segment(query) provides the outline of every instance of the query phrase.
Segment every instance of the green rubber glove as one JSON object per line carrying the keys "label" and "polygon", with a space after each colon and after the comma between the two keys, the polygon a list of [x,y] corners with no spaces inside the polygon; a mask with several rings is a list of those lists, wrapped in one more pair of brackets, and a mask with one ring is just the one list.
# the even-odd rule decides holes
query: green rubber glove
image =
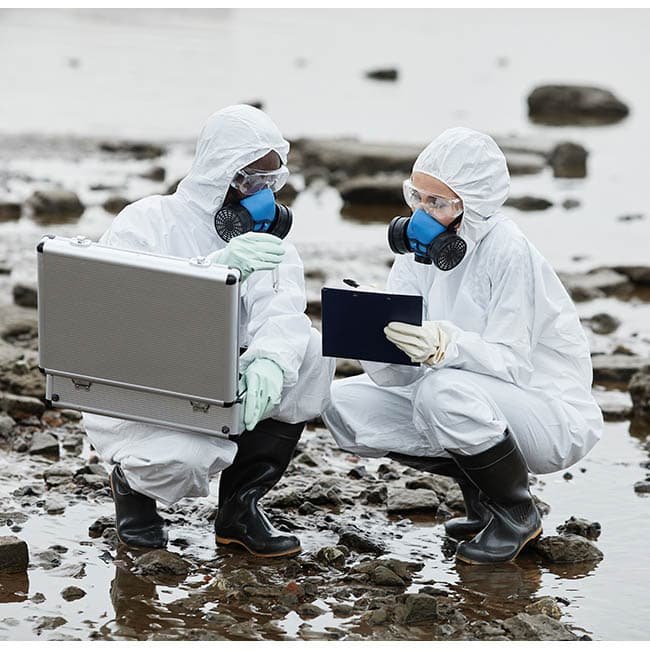
{"label": "green rubber glove", "polygon": [[281,263],[284,255],[284,247],[281,239],[268,233],[257,233],[251,231],[238,236],[229,241],[225,248],[216,251],[207,256],[211,262],[237,268],[241,274],[242,282],[248,278],[251,273],[260,270],[272,270]]}
{"label": "green rubber glove", "polygon": [[278,364],[268,359],[258,357],[247,368],[241,378],[239,386],[240,393],[244,393],[243,398],[243,422],[246,430],[253,430],[260,420],[264,419],[276,405],[280,402],[284,377],[283,371]]}

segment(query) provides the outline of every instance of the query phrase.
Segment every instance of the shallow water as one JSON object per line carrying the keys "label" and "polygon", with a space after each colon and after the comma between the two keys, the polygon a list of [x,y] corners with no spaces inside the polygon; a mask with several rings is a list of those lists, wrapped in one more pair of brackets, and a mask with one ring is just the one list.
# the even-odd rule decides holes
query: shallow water
{"label": "shallow water", "polygon": [[[498,134],[514,133],[550,142],[568,139],[582,143],[590,152],[586,180],[553,179],[550,172],[512,178],[512,195],[528,193],[549,198],[556,204],[544,212],[523,213],[504,208],[559,271],[584,270],[603,265],[648,263],[649,216],[645,194],[650,157],[650,87],[642,82],[641,66],[650,53],[648,11],[560,12],[518,11],[371,12],[219,11],[210,12],[0,11],[0,88],[10,88],[0,105],[0,196],[22,200],[36,188],[59,183],[78,192],[88,208],[77,224],[42,226],[23,216],[19,222],[0,224],[0,252],[14,272],[0,278],[0,305],[10,303],[13,283],[34,280],[34,245],[43,232],[98,237],[112,219],[100,206],[109,195],[122,194],[131,199],[158,192],[187,171],[198,126],[212,110],[232,102],[261,98],[287,136],[354,135],[368,140],[424,143],[447,126],[463,124]],[[646,639],[650,632],[648,597],[649,497],[634,494],[633,484],[647,475],[646,430],[631,436],[629,421],[606,423],[603,441],[563,479],[562,473],[541,477],[534,491],[553,508],[543,522],[547,535],[572,514],[601,522],[604,531],[597,543],[606,557],[596,566],[549,566],[530,554],[500,569],[455,566],[440,524],[429,517],[387,518],[383,507],[345,505],[335,517],[359,524],[387,541],[391,556],[426,562],[409,590],[433,583],[460,604],[470,618],[507,617],[543,594],[567,599],[563,617],[597,639]],[[132,575],[132,559],[102,541],[89,539],[86,528],[100,515],[112,513],[107,495],[69,505],[63,515],[32,515],[17,534],[28,541],[33,555],[55,543],[67,547],[60,568],[30,568],[29,578],[0,579],[0,639],[36,639],[31,616],[63,615],[69,623],[40,637],[144,638],[185,629],[210,629],[226,636],[243,634],[202,616],[211,608],[239,620],[275,621],[278,627],[264,629],[265,638],[305,638],[309,633],[300,614],[273,615],[267,603],[230,604],[215,592],[214,602],[191,612],[174,601],[221,576],[256,563],[244,555],[215,549],[208,522],[196,513],[177,514],[170,548],[192,559],[196,567],[187,580],[160,584]],[[293,206],[297,218],[291,237],[303,254],[307,267],[324,269],[329,282],[351,274],[358,280],[380,283],[388,270],[375,257],[385,245],[385,221],[393,215],[382,212],[368,221],[358,208],[345,208],[335,188],[315,185],[299,195]],[[537,84],[558,81],[607,86],[632,106],[632,114],[620,124],[604,127],[546,127],[528,123],[524,97]],[[607,311],[623,321],[614,335],[589,335],[593,352],[610,352],[621,343],[638,355],[650,353],[650,305],[646,294],[624,301],[610,296],[577,305],[581,318]],[[153,164],[98,153],[95,142],[59,140],[49,145],[39,141],[40,134],[168,139],[168,153],[159,161],[169,172],[164,184],[137,177]],[[9,505],[15,487],[47,463],[4,452],[0,456],[0,499]],[[312,632],[337,627],[342,635],[371,633],[353,618],[333,615],[328,590],[324,599],[312,599],[327,612],[308,621]],[[307,446],[325,459],[341,482],[357,460],[333,450],[322,433],[309,435]],[[308,517],[296,517],[308,559],[321,546],[336,543],[337,535],[326,526],[314,531]],[[400,67],[398,83],[366,81],[363,70],[384,64]],[[72,583],[81,586],[89,595],[68,604],[58,592]],[[288,569],[271,562],[269,580],[286,581]],[[569,211],[560,206],[565,197],[580,199],[581,206]],[[618,216],[639,213],[645,218],[620,222]],[[85,562],[85,576],[64,575],[79,569],[78,562]],[[90,190],[99,182],[116,187],[112,190]],[[626,34],[616,41],[616,56],[612,56],[612,34]],[[47,597],[41,604],[29,600],[39,591]],[[361,461],[373,470],[380,461]],[[322,525],[324,512],[313,519]]]}

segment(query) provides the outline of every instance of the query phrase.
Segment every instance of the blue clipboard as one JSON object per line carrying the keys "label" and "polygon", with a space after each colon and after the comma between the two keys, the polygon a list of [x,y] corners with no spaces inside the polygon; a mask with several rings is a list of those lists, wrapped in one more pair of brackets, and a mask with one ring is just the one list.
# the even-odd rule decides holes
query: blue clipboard
{"label": "blue clipboard", "polygon": [[322,312],[322,356],[381,362],[414,366],[419,364],[411,362],[410,358],[386,338],[383,329],[390,321],[399,321],[417,325],[422,325],[422,296],[371,292],[352,289],[323,288],[321,292]]}

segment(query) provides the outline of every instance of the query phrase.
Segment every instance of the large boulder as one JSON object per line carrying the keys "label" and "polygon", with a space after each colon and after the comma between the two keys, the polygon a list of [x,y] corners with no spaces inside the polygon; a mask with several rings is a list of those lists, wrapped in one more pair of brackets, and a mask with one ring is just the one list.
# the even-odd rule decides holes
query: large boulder
{"label": "large boulder", "polygon": [[344,181],[338,185],[337,189],[345,202],[351,204],[376,205],[403,206],[404,202],[402,189],[403,175],[390,175],[380,174],[375,176],[360,176]]}
{"label": "large boulder", "polygon": [[413,163],[423,148],[418,145],[406,145],[370,143],[348,138],[338,139],[317,138],[309,139],[297,139],[292,144],[293,149],[300,155],[304,167],[313,166],[321,166],[331,171],[343,172],[348,176],[377,174],[383,172],[399,172],[405,175],[410,174]]}
{"label": "large boulder", "polygon": [[568,142],[564,142],[557,145],[550,156],[549,162],[552,168],[555,177],[568,178],[584,178],[587,173],[586,163],[588,154],[585,148],[579,144]]}
{"label": "large boulder", "polygon": [[[45,390],[44,378],[38,367],[38,353],[32,350],[27,350],[9,345],[0,339],[0,390],[19,396],[43,398]],[[38,408],[38,415],[42,414],[42,409]]]}
{"label": "large boulder", "polygon": [[552,202],[542,197],[537,197],[526,195],[525,196],[515,197],[509,197],[504,204],[505,206],[512,207],[521,211],[538,211],[547,209],[553,206]]}
{"label": "large boulder", "polygon": [[100,151],[111,153],[120,154],[138,159],[145,159],[156,158],[165,154],[165,148],[159,145],[150,142],[140,141],[114,140],[116,141],[104,141],[99,144]]}
{"label": "large boulder", "polygon": [[51,223],[63,223],[77,220],[81,216],[85,209],[76,193],[67,190],[59,189],[52,189],[48,190],[40,190],[33,193],[26,202],[31,210],[33,218],[40,223],[46,224]]}
{"label": "large boulder", "polygon": [[530,119],[538,123],[556,125],[583,124],[598,125],[615,123],[626,117],[629,113],[629,108],[610,91],[605,89],[589,86],[567,85],[544,85],[534,89],[527,99]]}

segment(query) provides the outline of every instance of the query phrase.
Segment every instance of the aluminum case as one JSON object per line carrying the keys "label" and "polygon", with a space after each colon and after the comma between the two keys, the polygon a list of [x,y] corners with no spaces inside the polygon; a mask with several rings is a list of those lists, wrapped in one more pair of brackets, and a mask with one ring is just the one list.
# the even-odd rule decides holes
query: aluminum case
{"label": "aluminum case", "polygon": [[38,243],[38,294],[39,364],[46,377],[46,397],[55,407],[68,407],[109,416],[152,423],[176,429],[221,436],[240,432],[240,400],[238,396],[239,362],[240,275],[238,270],[208,263],[204,258],[180,258],[114,248],[95,243],[82,236],[71,238],[47,236]]}

